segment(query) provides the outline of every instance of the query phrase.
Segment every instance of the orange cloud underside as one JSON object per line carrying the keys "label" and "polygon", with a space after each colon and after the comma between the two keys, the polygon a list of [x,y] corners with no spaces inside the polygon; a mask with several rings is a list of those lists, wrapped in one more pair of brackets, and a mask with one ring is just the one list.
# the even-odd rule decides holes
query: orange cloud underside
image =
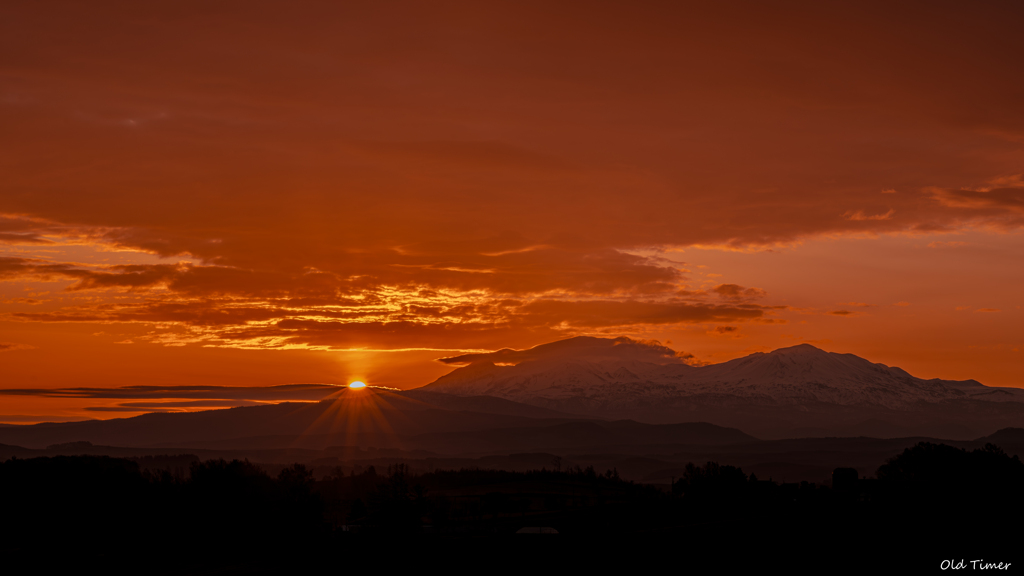
{"label": "orange cloud underside", "polygon": [[[410,387],[428,382],[447,369],[432,359],[470,351],[523,347],[579,334],[656,338],[707,362],[807,340],[896,365],[924,376],[977,378],[988,384],[1022,385],[1019,255],[1024,247],[1024,118],[1019,5],[964,9],[924,3],[864,5],[855,12],[817,3],[749,4],[737,10],[658,3],[410,3],[398,11],[377,3],[210,4],[202,2],[6,3],[0,10],[0,172],[0,388],[63,387],[76,380],[97,386],[165,384],[267,385],[305,381]],[[0,415],[106,416],[79,402],[11,397]]]}

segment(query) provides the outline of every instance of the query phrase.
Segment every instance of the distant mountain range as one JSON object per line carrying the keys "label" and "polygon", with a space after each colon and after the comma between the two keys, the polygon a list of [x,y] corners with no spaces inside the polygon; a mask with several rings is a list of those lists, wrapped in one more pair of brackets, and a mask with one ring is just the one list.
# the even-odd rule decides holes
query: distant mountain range
{"label": "distant mountain range", "polygon": [[491,396],[578,415],[650,422],[704,421],[737,428],[765,438],[805,436],[862,435],[883,437],[924,435],[967,439],[1004,427],[1024,425],[1024,389],[987,387],[974,380],[960,381],[919,379],[898,368],[877,364],[851,354],[830,353],[806,344],[748,356],[720,364],[701,366],[689,366],[667,349],[629,340],[579,337],[522,351],[507,350],[448,359],[465,365],[420,389],[454,395]]}
{"label": "distant mountain range", "polygon": [[[670,348],[626,339],[574,338],[525,350],[466,355],[442,360],[463,366],[419,389],[401,391],[370,387],[359,389],[319,386],[301,393],[328,396],[319,402],[294,402],[185,413],[153,413],[132,418],[0,427],[0,443],[34,449],[75,442],[163,450],[317,450],[343,446],[471,456],[525,452],[643,454],[685,452],[691,448],[750,443],[760,439],[844,437],[977,439],[1003,428],[1024,427],[1024,390],[986,387],[975,381],[922,380],[898,368],[875,364],[851,354],[838,354],[803,345],[757,354],[716,365],[690,367]],[[147,392],[133,387],[124,394]]]}

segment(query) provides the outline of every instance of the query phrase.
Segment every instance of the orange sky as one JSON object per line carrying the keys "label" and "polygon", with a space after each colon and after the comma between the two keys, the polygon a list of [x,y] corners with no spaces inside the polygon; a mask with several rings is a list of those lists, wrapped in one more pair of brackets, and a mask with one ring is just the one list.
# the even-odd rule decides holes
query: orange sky
{"label": "orange sky", "polygon": [[[988,385],[1024,386],[1024,177],[1024,85],[1020,3],[909,3],[451,2],[13,2],[0,7],[0,389],[146,385],[271,385],[298,382],[344,383],[352,379],[401,388],[423,385],[450,369],[433,360],[456,351],[520,348],[582,334],[656,339],[705,363],[803,342],[901,367],[920,377],[975,378]],[[132,415],[88,410],[112,401],[0,396],[0,422]]]}

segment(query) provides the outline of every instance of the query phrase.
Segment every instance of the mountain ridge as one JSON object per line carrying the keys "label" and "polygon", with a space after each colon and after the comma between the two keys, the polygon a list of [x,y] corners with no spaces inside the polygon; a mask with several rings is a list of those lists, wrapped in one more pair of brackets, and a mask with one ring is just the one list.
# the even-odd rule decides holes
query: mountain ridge
{"label": "mountain ridge", "polygon": [[[497,398],[469,398],[470,404],[442,394],[405,393],[371,388],[346,391],[334,398],[314,403],[285,403],[185,413],[154,413],[128,418],[16,426],[0,429],[0,443],[39,449],[46,447],[74,449],[80,443],[137,448],[264,449],[321,449],[333,445],[429,451],[439,453],[526,451],[548,448],[598,447],[608,445],[675,444],[720,445],[737,442],[754,442],[758,439],[740,430],[701,422],[659,424],[570,417],[544,417],[554,413],[530,406],[520,408],[515,403]],[[529,412],[532,416],[465,410],[473,407],[511,412]]]}
{"label": "mountain ridge", "polygon": [[[760,352],[718,364],[691,367],[677,355],[668,355],[658,343],[654,354],[634,353],[644,342],[605,341],[603,350],[615,352],[604,358],[594,352],[603,348],[590,337],[575,347],[570,343],[516,355],[503,351],[496,356],[479,354],[466,358],[468,364],[418,389],[455,395],[468,394],[497,397],[588,417],[631,418],[647,422],[664,422],[702,419],[777,438],[784,428],[780,421],[790,421],[793,427],[853,428],[867,422],[876,422],[875,429],[898,428],[913,432],[943,433],[963,437],[989,429],[979,426],[987,413],[1003,427],[1024,424],[1024,389],[988,387],[974,380],[919,379],[900,368],[872,362],[853,354],[831,353],[807,344]],[[494,358],[505,360],[520,357],[520,363],[493,363]],[[902,415],[914,414],[909,429]],[[958,408],[971,414],[956,416]]]}

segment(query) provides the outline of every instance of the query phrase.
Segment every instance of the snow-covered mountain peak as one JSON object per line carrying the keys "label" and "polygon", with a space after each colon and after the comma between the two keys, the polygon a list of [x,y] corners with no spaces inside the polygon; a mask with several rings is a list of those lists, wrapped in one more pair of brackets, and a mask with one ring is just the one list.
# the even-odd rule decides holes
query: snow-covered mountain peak
{"label": "snow-covered mountain peak", "polygon": [[[646,343],[623,339],[576,338],[521,351],[502,351],[456,358],[466,365],[428,385],[431,390],[460,395],[490,395],[527,403],[549,404],[555,400],[597,404],[669,402],[682,397],[734,397],[748,402],[791,405],[821,403],[846,406],[907,407],[921,402],[930,403],[969,398],[997,401],[1024,401],[1024,391],[1013,389],[992,389],[975,383],[917,379],[899,368],[873,363],[855,355],[830,352],[805,344],[750,355],[719,364],[696,367],[683,364],[674,352],[658,343]],[[493,360],[508,360],[497,366]]]}

